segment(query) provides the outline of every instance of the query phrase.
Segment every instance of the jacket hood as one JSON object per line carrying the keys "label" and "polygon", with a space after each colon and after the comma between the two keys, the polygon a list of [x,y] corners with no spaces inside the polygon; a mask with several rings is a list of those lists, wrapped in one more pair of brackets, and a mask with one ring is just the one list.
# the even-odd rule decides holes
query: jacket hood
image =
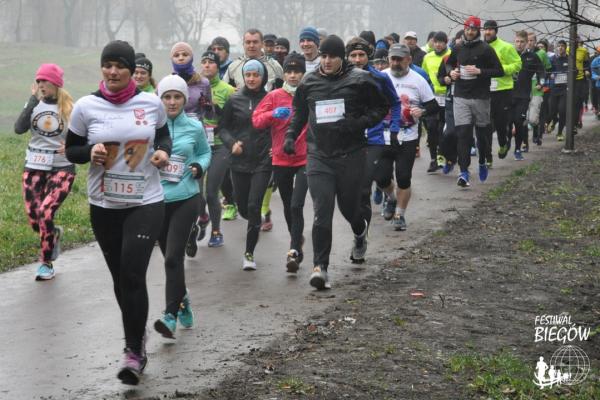
{"label": "jacket hood", "polygon": [[[262,65],[264,73],[262,79],[262,81],[261,86],[259,91],[254,91],[248,90],[245,84],[243,90],[247,93],[259,93],[262,91],[266,91],[265,88],[268,82],[268,70],[265,64],[259,59],[248,59],[243,63],[242,68],[242,77],[243,75],[243,70],[244,66],[250,61],[253,60],[257,61]],[[245,83],[245,78],[244,81]]]}

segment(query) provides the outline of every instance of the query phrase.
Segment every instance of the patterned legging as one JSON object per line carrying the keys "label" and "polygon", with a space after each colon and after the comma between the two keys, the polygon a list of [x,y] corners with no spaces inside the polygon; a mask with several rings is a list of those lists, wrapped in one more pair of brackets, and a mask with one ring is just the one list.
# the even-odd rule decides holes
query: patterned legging
{"label": "patterned legging", "polygon": [[71,190],[75,177],[75,173],[68,171],[54,171],[24,170],[22,179],[25,208],[29,221],[30,225],[35,232],[39,233],[41,247],[40,262],[47,263],[51,263],[51,258],[55,243],[55,236],[54,215]]}

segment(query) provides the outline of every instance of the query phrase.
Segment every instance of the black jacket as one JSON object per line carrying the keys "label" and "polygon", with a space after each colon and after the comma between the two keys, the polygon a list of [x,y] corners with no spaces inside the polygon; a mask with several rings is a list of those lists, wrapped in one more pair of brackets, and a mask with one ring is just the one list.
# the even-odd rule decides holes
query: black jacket
{"label": "black jacket", "polygon": [[[368,72],[354,67],[344,61],[340,72],[335,75],[324,75],[319,70],[306,74],[296,91],[293,102],[294,112],[287,136],[296,139],[308,121],[307,140],[308,154],[324,157],[335,157],[350,153],[366,146],[367,140],[365,133],[365,129],[373,126],[380,122],[388,114],[389,105],[374,79]],[[316,109],[316,102],[326,100],[343,100],[345,112],[343,118],[337,121],[317,124]]]}
{"label": "black jacket", "polygon": [[490,99],[490,86],[492,77],[500,77],[504,75],[504,71],[500,61],[494,49],[489,45],[479,39],[469,42],[463,41],[460,45],[456,46],[446,61],[448,76],[450,71],[461,66],[474,65],[481,70],[481,74],[477,75],[475,79],[459,79],[455,81],[454,94],[455,97],[470,99]]}
{"label": "black jacket", "polygon": [[541,60],[535,52],[527,49],[520,54],[522,63],[522,67],[514,81],[513,98],[531,99],[532,80],[533,76],[537,74],[537,82],[544,82],[545,76],[545,71],[544,66]]}
{"label": "black jacket", "polygon": [[427,53],[419,47],[417,45],[415,48],[410,50],[411,55],[412,59],[412,63],[420,67],[422,66],[422,63],[424,58]]}
{"label": "black jacket", "polygon": [[231,155],[231,169],[238,172],[246,172],[251,173],[271,170],[271,158],[270,154],[271,142],[270,129],[259,130],[254,128],[252,122],[252,113],[266,94],[264,87],[268,80],[266,69],[260,91],[251,91],[245,86],[230,97],[224,106],[221,118],[216,131],[226,147],[231,150],[234,142],[241,141],[243,150],[241,155]]}

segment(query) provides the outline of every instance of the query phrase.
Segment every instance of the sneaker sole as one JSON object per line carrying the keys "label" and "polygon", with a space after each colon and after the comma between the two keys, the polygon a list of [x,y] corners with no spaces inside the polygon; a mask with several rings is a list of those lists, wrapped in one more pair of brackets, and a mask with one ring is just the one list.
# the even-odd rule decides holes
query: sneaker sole
{"label": "sneaker sole", "polygon": [[350,258],[351,262],[354,264],[363,264],[365,262],[365,258],[355,258],[355,257],[351,255]]}
{"label": "sneaker sole", "polygon": [[299,269],[299,262],[296,260],[291,260],[286,263],[286,269],[288,273],[297,273],[297,272]]}
{"label": "sneaker sole", "polygon": [[123,384],[130,385],[138,385],[140,381],[140,373],[130,368],[124,368],[120,370],[117,376],[118,380],[119,378]]}
{"label": "sneaker sole", "polygon": [[208,243],[208,247],[212,248],[216,248],[221,247],[225,244],[224,243],[216,244],[214,244]]}
{"label": "sneaker sole", "polygon": [[311,286],[312,286],[318,290],[323,290],[327,287],[326,286],[325,280],[320,277],[312,277],[309,282]]}
{"label": "sneaker sole", "polygon": [[255,271],[257,269],[256,266],[243,266],[243,271]]}
{"label": "sneaker sole", "polygon": [[195,257],[196,254],[198,249],[196,244],[194,242],[194,245],[190,245],[189,242],[185,250],[186,255],[191,258]]}
{"label": "sneaker sole", "polygon": [[35,280],[38,281],[46,281],[54,279],[55,275],[49,276],[50,277],[45,277],[38,275],[36,275]]}
{"label": "sneaker sole", "polygon": [[155,330],[160,333],[163,337],[171,339],[175,339],[175,337],[173,333],[161,320],[157,320],[156,322],[155,320],[154,326]]}
{"label": "sneaker sole", "polygon": [[405,227],[396,227],[395,225],[394,230],[397,231],[405,231],[408,229]]}

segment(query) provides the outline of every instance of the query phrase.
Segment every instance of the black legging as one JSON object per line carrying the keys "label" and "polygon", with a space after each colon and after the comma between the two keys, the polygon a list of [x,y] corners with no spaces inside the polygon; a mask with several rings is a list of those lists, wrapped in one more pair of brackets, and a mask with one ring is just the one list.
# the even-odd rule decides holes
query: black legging
{"label": "black legging", "polygon": [[454,123],[453,104],[452,99],[446,98],[445,113],[445,129],[442,133],[440,140],[440,153],[445,157],[447,161],[453,164],[456,164],[457,158],[457,136]]}
{"label": "black legging", "polygon": [[[211,222],[211,227],[212,231],[220,231],[221,214],[222,210],[219,198],[219,189],[224,182],[225,177],[229,175],[228,173],[230,164],[230,152],[224,145],[219,145],[212,148],[211,164],[206,175],[205,189],[206,195],[206,202],[208,205],[208,209]],[[228,203],[232,205],[233,199],[226,199]]]}
{"label": "black legging", "polygon": [[234,187],[233,186],[231,173],[229,168],[225,174],[221,188],[221,192],[225,200],[226,204],[235,205]]}
{"label": "black legging", "polygon": [[284,208],[284,215],[291,237],[290,248],[302,253],[302,237],[304,226],[303,208],[305,203],[306,194],[308,190],[308,184],[305,166],[290,167],[280,166],[273,166],[273,175],[274,181],[279,190]]}
{"label": "black legging", "polygon": [[375,179],[379,187],[384,188],[389,186],[392,182],[395,167],[396,182],[399,189],[409,189],[411,186],[412,171],[415,160],[416,148],[418,144],[418,139],[406,141],[399,146],[385,146],[385,148],[375,174]]}
{"label": "black legging", "polygon": [[528,145],[527,136],[528,131],[527,120],[527,113],[530,99],[522,98],[513,98],[512,117],[511,115],[512,124],[514,124],[515,130],[515,150],[520,150],[523,143]]}
{"label": "black legging", "polygon": [[196,220],[198,214],[196,205],[197,205],[199,195],[194,196],[184,200],[165,203],[165,215],[161,231],[158,238],[160,248],[165,260],[166,285],[165,289],[166,293],[166,303],[165,312],[176,316],[179,309],[179,306],[185,295],[186,289],[184,269],[185,249],[186,245],[192,226],[192,222]]}
{"label": "black legging", "polygon": [[[456,126],[457,138],[457,148],[458,162],[461,172],[468,172],[471,161],[470,150],[473,143],[473,126],[469,124],[470,125],[464,125]],[[491,128],[489,126],[483,127],[476,126],[475,130],[477,141],[479,164],[481,165],[486,164],[486,153],[489,146],[488,141],[490,136],[489,132]]]}
{"label": "black legging", "polygon": [[368,224],[370,224],[372,215],[371,196],[372,184],[375,179],[376,171],[378,170],[380,161],[384,152],[384,148],[390,146],[376,145],[368,145],[367,150],[364,177],[361,189],[361,201],[360,210],[362,218],[366,220]]}
{"label": "black legging", "polygon": [[126,346],[136,353],[140,355],[148,313],[148,296],[146,282],[146,274],[148,265],[153,248],[159,234],[164,216],[164,203],[161,201],[156,203],[124,209],[109,209],[90,205],[90,215],[92,229],[102,251],[113,280],[115,296],[121,310],[125,336]]}
{"label": "black legging", "polygon": [[271,177],[271,171],[265,171],[250,173],[234,171],[232,169],[231,174],[234,190],[234,194],[239,214],[244,218],[248,220],[246,242],[246,253],[254,254],[254,250],[258,241],[261,222],[261,207],[264,196]]}
{"label": "black legging", "polygon": [[431,161],[436,161],[437,158],[438,148],[442,134],[445,122],[445,107],[440,107],[438,112],[430,117],[426,117],[425,119],[427,130],[427,141],[429,149]]}
{"label": "black legging", "polygon": [[[498,143],[501,146],[506,145],[510,140],[508,136],[508,129],[510,118],[510,111],[512,99],[512,90],[504,90],[500,91],[491,92],[491,106],[490,113],[491,121],[493,124],[493,128],[496,130]],[[492,136],[493,132],[491,129],[488,133],[488,138],[487,143],[486,152],[491,157]]]}
{"label": "black legging", "polygon": [[551,92],[550,105],[550,115],[554,116],[558,114],[558,134],[562,134],[566,123],[566,119],[567,103],[566,101],[567,95],[566,91],[557,93]]}

